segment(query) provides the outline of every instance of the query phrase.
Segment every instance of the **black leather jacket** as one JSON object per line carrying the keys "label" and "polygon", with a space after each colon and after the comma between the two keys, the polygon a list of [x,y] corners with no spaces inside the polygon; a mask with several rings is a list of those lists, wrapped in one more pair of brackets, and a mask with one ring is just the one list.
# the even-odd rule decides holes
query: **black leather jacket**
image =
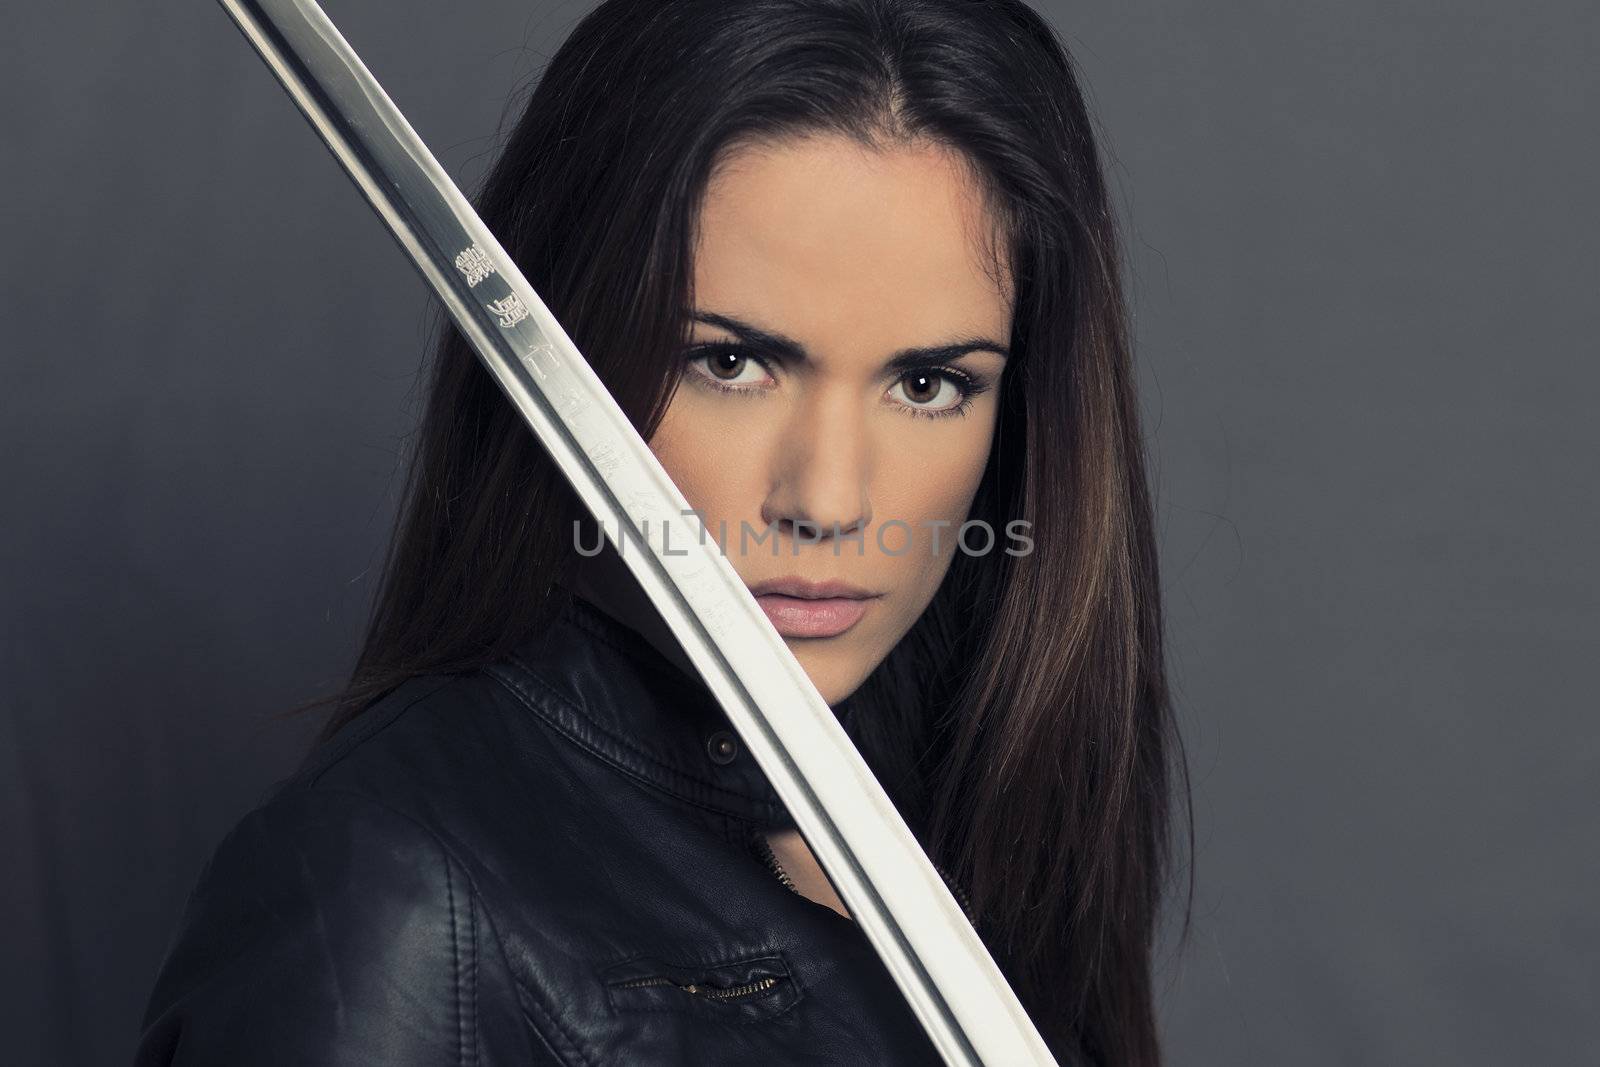
{"label": "black leather jacket", "polygon": [[864,935],[851,920],[793,891],[758,831],[794,823],[710,695],[633,630],[576,597],[557,622],[507,660],[473,673],[412,678],[318,749],[299,773],[227,836],[202,875],[151,996],[137,1065],[314,1065],[911,1064],[926,1067],[940,1060]]}

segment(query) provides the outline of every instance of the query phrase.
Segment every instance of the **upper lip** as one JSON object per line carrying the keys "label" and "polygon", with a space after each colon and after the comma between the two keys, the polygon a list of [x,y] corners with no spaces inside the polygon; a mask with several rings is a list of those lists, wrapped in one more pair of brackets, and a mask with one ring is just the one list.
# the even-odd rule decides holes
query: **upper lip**
{"label": "upper lip", "polygon": [[770,595],[780,595],[803,599],[845,598],[852,599],[867,599],[882,595],[839,580],[831,580],[823,582],[813,582],[798,577],[791,576],[763,581],[749,588],[753,596]]}

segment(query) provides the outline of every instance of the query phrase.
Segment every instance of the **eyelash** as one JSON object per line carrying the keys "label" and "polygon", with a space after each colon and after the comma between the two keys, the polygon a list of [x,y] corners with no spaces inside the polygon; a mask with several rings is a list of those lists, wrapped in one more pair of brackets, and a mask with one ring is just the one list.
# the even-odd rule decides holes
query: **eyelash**
{"label": "eyelash", "polygon": [[[895,380],[895,385],[919,374],[934,374],[942,376],[953,382],[962,391],[961,399],[949,408],[933,410],[897,403],[896,405],[913,417],[927,418],[964,417],[975,398],[989,388],[987,383],[960,369],[948,366],[930,365],[907,370]],[[773,373],[772,365],[764,358],[744,345],[732,342],[711,342],[688,348],[683,357],[684,366],[699,360],[726,353],[735,353],[755,362],[769,373]],[[732,385],[722,382],[707,373],[695,375],[706,385],[720,392],[738,395],[745,395],[758,391],[749,386]]]}

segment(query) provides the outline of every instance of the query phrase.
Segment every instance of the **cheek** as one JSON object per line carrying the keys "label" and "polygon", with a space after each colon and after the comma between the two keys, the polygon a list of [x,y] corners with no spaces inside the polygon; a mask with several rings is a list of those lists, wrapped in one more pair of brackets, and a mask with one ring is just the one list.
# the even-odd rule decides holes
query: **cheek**
{"label": "cheek", "polygon": [[733,411],[712,409],[702,398],[679,391],[647,444],[690,504],[714,526],[719,519],[736,523],[759,511],[760,459],[766,446],[760,435],[763,429]]}
{"label": "cheek", "polygon": [[992,421],[973,414],[958,417],[963,424],[926,435],[926,445],[914,434],[901,433],[880,453],[873,504],[875,522],[901,519],[921,531],[922,525],[932,520],[945,520],[958,524],[967,517],[987,464]]}

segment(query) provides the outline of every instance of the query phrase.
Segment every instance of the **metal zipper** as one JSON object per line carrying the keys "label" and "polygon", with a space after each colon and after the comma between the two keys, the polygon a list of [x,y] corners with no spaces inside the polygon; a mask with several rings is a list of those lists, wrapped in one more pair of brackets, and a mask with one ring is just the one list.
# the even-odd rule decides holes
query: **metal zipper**
{"label": "metal zipper", "polygon": [[[788,889],[798,894],[799,891],[778,860],[770,842],[763,831],[758,828],[754,833],[754,840],[760,855],[766,865]],[[970,898],[964,888],[947,873],[943,867],[935,863],[934,867],[944,881],[961,907],[969,922],[975,926],[977,921],[972,906]]]}
{"label": "metal zipper", "polygon": [[770,842],[764,833],[758,828],[754,833],[754,839],[760,854],[766,865],[789,890],[798,894],[799,891],[788,874],[784,871],[776,857]]}
{"label": "metal zipper", "polygon": [[695,983],[683,984],[662,977],[643,978],[617,983],[615,988],[632,988],[671,985],[688,993],[717,1000],[734,999],[763,992],[777,984],[778,978],[768,976],[743,985],[732,987],[718,987]]}

